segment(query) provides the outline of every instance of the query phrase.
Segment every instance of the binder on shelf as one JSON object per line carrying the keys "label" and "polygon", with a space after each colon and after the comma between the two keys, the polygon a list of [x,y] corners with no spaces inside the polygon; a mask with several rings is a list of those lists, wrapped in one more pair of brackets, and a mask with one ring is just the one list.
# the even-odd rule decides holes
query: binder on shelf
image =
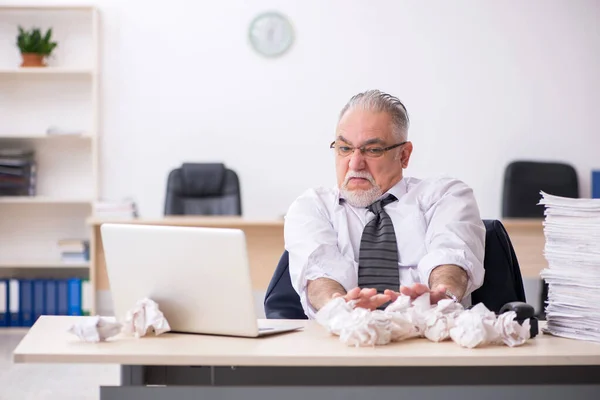
{"label": "binder on shelf", "polygon": [[45,293],[45,284],[44,280],[35,279],[37,280],[33,280],[33,323],[35,323],[39,317],[45,313],[45,302],[46,298]]}
{"label": "binder on shelf", "polygon": [[600,198],[600,170],[593,170],[592,173],[592,198]]}
{"label": "binder on shelf", "polygon": [[81,278],[72,278],[68,280],[68,297],[69,301],[68,306],[68,315],[75,316],[82,315],[81,302],[82,297],[81,292]]}
{"label": "binder on shelf", "polygon": [[19,286],[20,298],[19,302],[20,316],[21,326],[27,327],[31,327],[33,324],[33,294],[33,281],[28,279],[24,279],[19,281]]}
{"label": "binder on shelf", "polygon": [[0,279],[0,327],[4,327],[9,326],[10,317],[9,304],[9,285],[7,280]]}
{"label": "binder on shelf", "polygon": [[90,283],[88,278],[81,281],[82,292],[82,296],[81,305],[82,315],[89,316],[91,313],[91,308],[92,292]]}
{"label": "binder on shelf", "polygon": [[57,305],[58,299],[58,280],[47,280],[45,283],[45,315],[58,315],[58,309]]}
{"label": "binder on shelf", "polygon": [[22,326],[21,316],[20,309],[20,282],[16,279],[11,279],[8,286],[9,294],[9,299],[8,303],[10,315],[9,325],[13,327],[18,327]]}
{"label": "binder on shelf", "polygon": [[57,315],[69,315],[69,302],[68,285],[68,281],[63,279],[57,281]]}

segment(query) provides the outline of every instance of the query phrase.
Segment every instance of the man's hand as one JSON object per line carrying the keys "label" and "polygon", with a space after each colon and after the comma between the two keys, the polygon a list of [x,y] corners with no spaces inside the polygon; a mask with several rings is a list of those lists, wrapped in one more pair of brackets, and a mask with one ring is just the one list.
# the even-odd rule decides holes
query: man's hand
{"label": "man's hand", "polygon": [[386,290],[383,294],[389,296],[391,301],[393,302],[402,294],[406,295],[411,297],[411,300],[413,300],[425,293],[430,293],[430,300],[431,304],[437,304],[440,300],[449,298],[446,296],[445,292],[447,288],[445,285],[437,285],[432,291],[425,285],[416,283],[411,286],[401,286],[399,293],[391,290]]}
{"label": "man's hand", "polygon": [[369,289],[365,288],[363,289],[356,287],[348,292],[344,295],[339,293],[335,293],[332,297],[332,299],[339,297],[343,297],[347,301],[358,300],[355,306],[358,307],[365,308],[370,310],[374,310],[391,300],[391,296],[388,294],[377,294],[376,289]]}

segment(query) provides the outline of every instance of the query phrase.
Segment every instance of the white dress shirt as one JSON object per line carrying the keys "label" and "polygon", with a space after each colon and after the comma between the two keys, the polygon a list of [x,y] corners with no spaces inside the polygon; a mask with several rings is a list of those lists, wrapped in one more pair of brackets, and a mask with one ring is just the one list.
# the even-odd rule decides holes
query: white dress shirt
{"label": "white dress shirt", "polygon": [[[462,304],[470,303],[470,293],[482,285],[484,274],[483,262],[484,258],[485,230],[473,192],[467,185],[453,178],[418,179],[405,177],[387,192],[395,195],[398,200],[386,206],[385,210],[392,220],[398,245],[400,283],[407,286],[417,282],[428,285],[430,272],[436,267],[445,264],[453,264],[465,269],[468,275],[468,286]],[[292,285],[300,296],[302,305],[307,316],[313,319],[317,311],[309,304],[307,297],[307,281],[324,277],[337,281],[347,292],[358,285],[358,266],[360,243],[364,227],[375,215],[365,208],[356,208],[345,202],[340,203],[340,191],[336,188],[311,189],[302,194],[290,207],[285,217],[284,233],[285,247],[289,254],[289,268]]]}

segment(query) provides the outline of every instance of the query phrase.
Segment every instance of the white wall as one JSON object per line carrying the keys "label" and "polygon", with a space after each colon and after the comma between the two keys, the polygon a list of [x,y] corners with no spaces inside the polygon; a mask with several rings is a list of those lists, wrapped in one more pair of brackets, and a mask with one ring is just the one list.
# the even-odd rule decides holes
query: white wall
{"label": "white wall", "polygon": [[[333,135],[337,112],[351,95],[371,87],[395,94],[405,102],[413,122],[409,136],[416,147],[407,174],[420,177],[445,173],[461,178],[474,187],[484,217],[499,217],[503,167],[514,158],[573,162],[579,173],[583,196],[589,196],[590,168],[600,168],[600,30],[600,2],[593,0],[427,1],[306,0],[302,1],[267,0],[195,1],[101,0],[95,2],[101,9],[104,40],[103,78],[102,193],[106,198],[136,197],[143,217],[161,216],[167,172],[184,161],[223,161],[238,172],[242,181],[244,214],[249,217],[268,218],[283,214],[292,200],[307,187],[334,184],[333,156],[327,147]],[[252,52],[247,40],[247,25],[258,12],[275,9],[288,14],[296,28],[296,44],[282,59],[267,60]]]}

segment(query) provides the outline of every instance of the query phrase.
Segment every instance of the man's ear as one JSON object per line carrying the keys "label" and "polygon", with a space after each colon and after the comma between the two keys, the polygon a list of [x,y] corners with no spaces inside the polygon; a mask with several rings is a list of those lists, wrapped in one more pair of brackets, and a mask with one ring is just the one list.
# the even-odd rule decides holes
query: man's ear
{"label": "man's ear", "polygon": [[407,142],[402,148],[401,150],[400,157],[401,164],[403,169],[406,169],[408,166],[411,154],[412,154],[413,147],[412,142]]}

